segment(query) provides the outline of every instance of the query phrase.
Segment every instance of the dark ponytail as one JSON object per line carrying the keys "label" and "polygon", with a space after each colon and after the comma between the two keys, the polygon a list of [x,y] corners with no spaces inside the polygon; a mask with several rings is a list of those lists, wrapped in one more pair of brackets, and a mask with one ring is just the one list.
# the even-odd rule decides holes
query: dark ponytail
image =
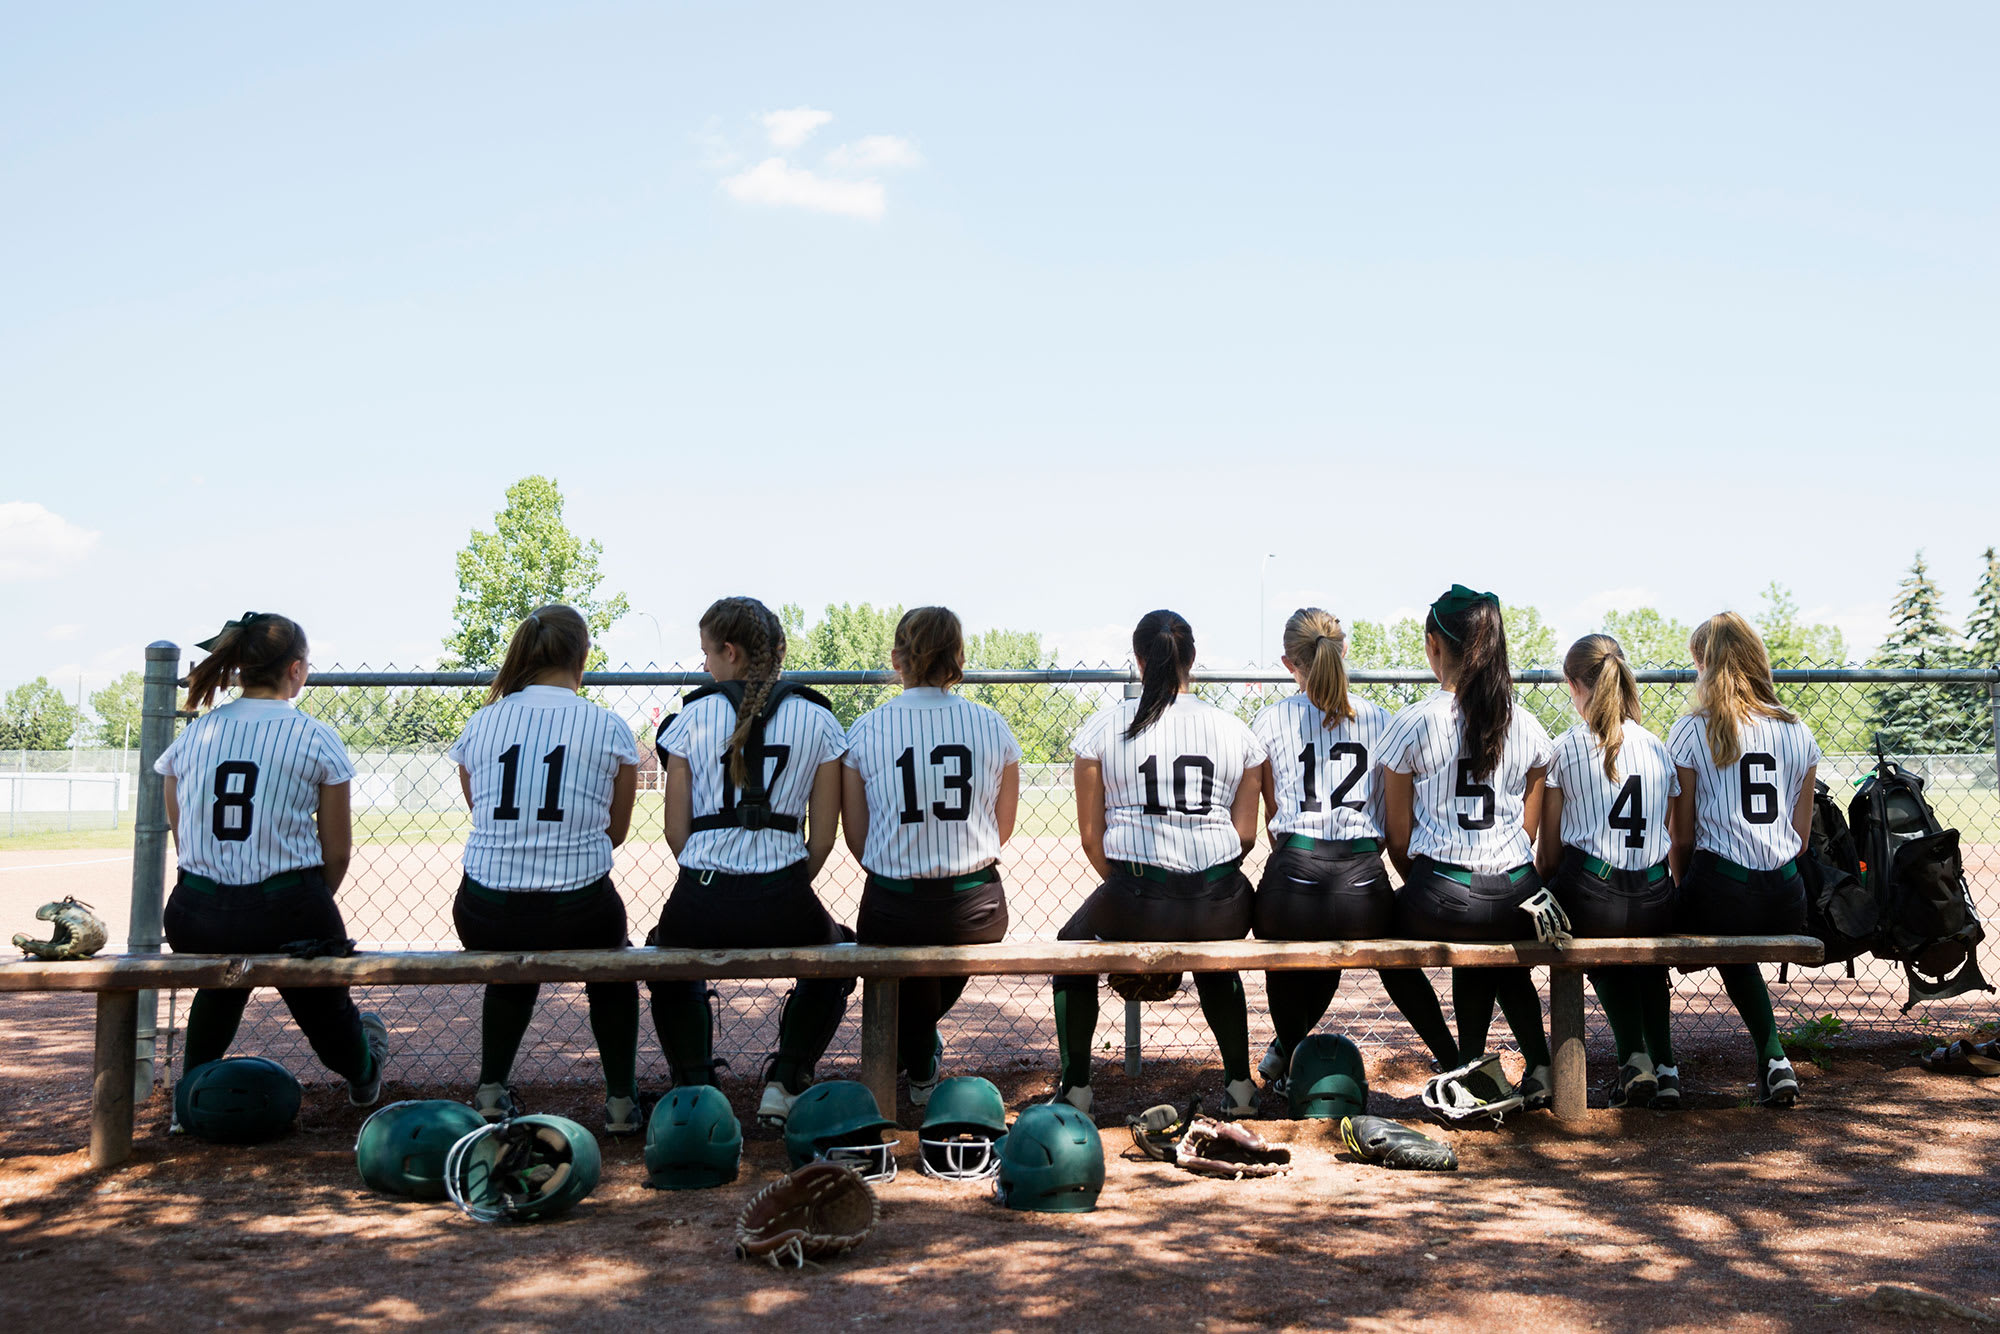
{"label": "dark ponytail", "polygon": [[281,615],[246,612],[240,619],[227,622],[219,634],[195,646],[209,651],[207,656],[189,671],[187,704],[190,709],[206,708],[219,691],[231,688],[277,688],[291,665],[308,657],[306,634],[298,624]]}
{"label": "dark ponytail", "polygon": [[1141,669],[1142,689],[1138,709],[1124,736],[1129,740],[1153,725],[1168,710],[1186,682],[1195,658],[1195,646],[1191,626],[1182,616],[1170,610],[1155,610],[1142,617],[1133,634],[1133,653]]}
{"label": "dark ponytail", "polygon": [[536,609],[518,625],[510,641],[503,662],[490,687],[486,703],[491,704],[528,686],[536,677],[553,670],[573,671],[583,669],[591,647],[588,627],[582,615],[567,605],[555,604]]}
{"label": "dark ponytail", "polygon": [[1453,596],[1461,590],[1459,586],[1431,606],[1425,630],[1440,637],[1446,659],[1455,666],[1455,694],[1465,723],[1467,756],[1475,763],[1475,777],[1486,778],[1498,768],[1510,726],[1513,707],[1513,687],[1500,605],[1493,595]]}
{"label": "dark ponytail", "polygon": [[715,645],[735,644],[744,655],[743,688],[735,724],[724,748],[732,783],[739,787],[745,786],[748,775],[744,752],[753,722],[777,683],[787,647],[782,621],[760,600],[742,596],[719,599],[704,612],[698,627]]}

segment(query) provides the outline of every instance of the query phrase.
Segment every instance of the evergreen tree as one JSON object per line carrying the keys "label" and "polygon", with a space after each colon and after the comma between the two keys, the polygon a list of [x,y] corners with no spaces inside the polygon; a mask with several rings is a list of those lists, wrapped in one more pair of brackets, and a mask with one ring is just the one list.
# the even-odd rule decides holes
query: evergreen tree
{"label": "evergreen tree", "polygon": [[[1893,752],[1905,755],[1956,753],[1967,749],[1978,732],[1968,710],[1967,690],[1930,683],[1892,683],[1878,688],[1871,720],[1873,728],[1885,734],[1883,743]],[[1959,657],[1957,636],[1943,619],[1941,594],[1919,550],[1892,606],[1893,628],[1870,665],[1890,669],[1932,669],[1955,666]]]}
{"label": "evergreen tree", "polygon": [[1984,570],[1974,596],[1974,608],[1968,620],[1965,635],[1967,657],[1973,665],[1988,668],[2000,667],[2000,554],[1990,545],[1983,554]]}

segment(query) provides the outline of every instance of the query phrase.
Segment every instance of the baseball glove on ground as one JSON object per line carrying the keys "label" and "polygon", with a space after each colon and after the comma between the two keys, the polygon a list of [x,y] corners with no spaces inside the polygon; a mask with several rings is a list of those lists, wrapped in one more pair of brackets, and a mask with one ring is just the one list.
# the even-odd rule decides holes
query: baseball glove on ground
{"label": "baseball glove on ground", "polygon": [[1199,1174],[1232,1179],[1273,1176],[1289,1171],[1290,1153],[1288,1149],[1271,1146],[1260,1136],[1242,1126],[1197,1115],[1189,1121],[1178,1142],[1175,1160],[1180,1167]]}
{"label": "baseball glove on ground", "polygon": [[1114,973],[1107,975],[1107,985],[1124,1000],[1145,1002],[1162,1002],[1173,999],[1181,990],[1183,983],[1183,973],[1176,972],[1151,974],[1129,973]]}
{"label": "baseball glove on ground", "polygon": [[823,1160],[810,1163],[768,1185],[753,1196],[740,1213],[735,1230],[738,1257],[764,1260],[774,1267],[803,1268],[807,1262],[829,1259],[858,1245],[880,1220],[879,1204],[872,1189],[849,1167]]}
{"label": "baseball glove on ground", "polygon": [[1388,1119],[1364,1116],[1343,1119],[1341,1125],[1342,1138],[1347,1148],[1358,1157],[1387,1167],[1439,1171],[1457,1170],[1459,1163],[1450,1145]]}
{"label": "baseball glove on ground", "polygon": [[46,941],[34,939],[24,934],[17,934],[12,937],[13,944],[27,956],[45,960],[68,960],[88,958],[102,949],[108,938],[107,926],[91,911],[90,905],[79,902],[72,897],[42,906],[36,913],[37,920],[54,922],[52,938]]}

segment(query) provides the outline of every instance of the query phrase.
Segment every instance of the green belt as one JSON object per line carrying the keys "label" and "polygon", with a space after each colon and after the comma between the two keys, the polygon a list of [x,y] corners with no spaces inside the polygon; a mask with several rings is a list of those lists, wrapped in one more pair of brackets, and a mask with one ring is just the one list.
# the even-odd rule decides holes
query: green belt
{"label": "green belt", "polygon": [[[1594,877],[1608,881],[1621,868],[1614,868],[1604,860],[1585,854],[1580,856],[1583,868]],[[1662,864],[1649,868],[1645,874],[1645,883],[1650,884],[1656,883],[1668,874],[1666,866]]]}
{"label": "green belt", "polygon": [[1765,872],[1758,872],[1711,852],[1707,854],[1712,860],[1714,868],[1727,877],[1742,883],[1748,883],[1753,874],[1777,874],[1781,879],[1788,880],[1795,878],[1799,874],[1795,862],[1788,862],[1778,868]]}
{"label": "green belt", "polygon": [[599,881],[573,890],[557,891],[495,889],[468,879],[462,881],[461,888],[468,896],[489,904],[502,905],[514,905],[529,901],[542,905],[565,906],[592,898],[601,892]]}
{"label": "green belt", "polygon": [[889,891],[908,894],[924,888],[937,888],[956,893],[971,890],[998,881],[1000,877],[996,867],[990,866],[979,871],[958,877],[929,879],[917,878],[890,878],[872,872],[868,873],[869,882]]}
{"label": "green belt", "polygon": [[[1471,869],[1438,862],[1433,860],[1430,867],[1433,872],[1462,885],[1470,888],[1475,874]],[[1532,863],[1526,864],[1503,873],[1511,883],[1517,884],[1533,871]]]}
{"label": "green belt", "polygon": [[1239,872],[1241,857],[1198,872],[1175,872],[1149,864],[1127,861],[1113,862],[1113,867],[1128,875],[1160,883],[1170,883],[1175,880],[1196,877],[1203,883],[1213,883]]}
{"label": "green belt", "polygon": [[1383,843],[1373,837],[1349,840],[1323,840],[1300,834],[1283,835],[1278,846],[1283,849],[1325,853],[1337,856],[1352,856],[1381,852]]}
{"label": "green belt", "polygon": [[253,885],[245,886],[226,886],[211,878],[184,871],[179,872],[179,883],[198,892],[213,894],[223,890],[236,888],[255,889],[267,894],[276,893],[298,887],[306,883],[304,870],[292,870],[275,875]]}

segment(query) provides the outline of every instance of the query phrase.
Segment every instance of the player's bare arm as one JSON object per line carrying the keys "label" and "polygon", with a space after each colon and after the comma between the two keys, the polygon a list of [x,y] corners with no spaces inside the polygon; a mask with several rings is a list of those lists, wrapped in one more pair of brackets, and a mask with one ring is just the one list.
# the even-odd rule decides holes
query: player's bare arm
{"label": "player's bare arm", "polygon": [[1089,863],[1100,878],[1110,879],[1111,869],[1104,851],[1106,824],[1105,798],[1102,765],[1100,761],[1079,758],[1074,764],[1074,785],[1076,796],[1079,840]]}

